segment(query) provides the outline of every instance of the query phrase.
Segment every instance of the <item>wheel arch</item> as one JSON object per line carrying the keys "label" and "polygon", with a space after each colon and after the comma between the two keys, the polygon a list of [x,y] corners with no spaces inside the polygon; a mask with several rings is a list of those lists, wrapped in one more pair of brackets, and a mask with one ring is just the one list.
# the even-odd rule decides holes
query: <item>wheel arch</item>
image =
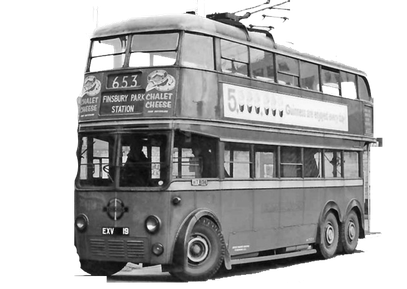
{"label": "wheel arch", "polygon": [[320,225],[324,220],[326,215],[330,212],[332,212],[335,216],[338,222],[338,224],[342,223],[343,219],[343,216],[339,207],[336,202],[332,201],[328,201],[325,205],[319,217],[318,229],[317,230],[316,243],[319,243],[320,241]]}
{"label": "wheel arch", "polygon": [[171,267],[173,271],[182,270],[182,266],[186,263],[187,255],[187,249],[185,245],[187,241],[187,239],[195,225],[200,219],[204,217],[209,219],[216,224],[222,233],[221,223],[219,219],[214,212],[208,209],[202,208],[193,211],[187,216],[181,224],[175,236],[175,240],[170,259],[172,264]]}
{"label": "wheel arch", "polygon": [[343,221],[343,216],[341,211],[337,203],[333,201],[330,201],[326,203],[320,215],[319,221],[321,222],[325,217],[328,212],[333,212],[333,213],[336,217],[339,223]]}

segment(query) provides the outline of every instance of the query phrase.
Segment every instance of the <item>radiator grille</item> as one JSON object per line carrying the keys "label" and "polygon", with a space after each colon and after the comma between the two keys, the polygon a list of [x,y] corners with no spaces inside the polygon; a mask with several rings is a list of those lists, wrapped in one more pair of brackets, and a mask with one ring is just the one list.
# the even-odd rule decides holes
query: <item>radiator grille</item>
{"label": "radiator grille", "polygon": [[123,240],[101,239],[90,239],[90,252],[92,257],[100,257],[112,259],[135,260],[140,261],[144,260],[145,254],[145,244],[144,240]]}

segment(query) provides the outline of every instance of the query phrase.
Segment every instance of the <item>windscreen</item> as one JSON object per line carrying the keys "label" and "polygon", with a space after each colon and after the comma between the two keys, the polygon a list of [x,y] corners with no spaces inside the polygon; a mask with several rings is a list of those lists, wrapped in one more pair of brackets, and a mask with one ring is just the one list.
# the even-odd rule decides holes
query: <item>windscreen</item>
{"label": "windscreen", "polygon": [[128,36],[122,36],[113,38],[97,40],[92,41],[92,45],[90,57],[90,62],[89,71],[91,72],[105,70],[115,69],[123,67],[124,64],[126,48],[128,40]]}
{"label": "windscreen", "polygon": [[154,34],[138,34],[132,35],[131,46],[131,51],[129,63],[129,67],[146,67],[155,66],[174,65],[176,60],[177,55],[176,50],[178,46],[179,33],[156,33]]}
{"label": "windscreen", "polygon": [[168,134],[164,133],[134,133],[112,134],[114,133],[82,134],[79,137],[79,142],[78,155],[79,167],[78,182],[81,187],[158,187],[165,185],[168,179]]}

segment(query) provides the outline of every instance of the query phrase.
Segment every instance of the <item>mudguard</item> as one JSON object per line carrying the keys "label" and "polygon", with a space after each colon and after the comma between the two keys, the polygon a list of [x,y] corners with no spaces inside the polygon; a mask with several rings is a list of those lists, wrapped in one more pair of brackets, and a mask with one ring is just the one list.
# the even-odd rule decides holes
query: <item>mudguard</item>
{"label": "mudguard", "polygon": [[176,239],[172,253],[172,260],[171,271],[182,271],[183,266],[187,261],[187,246],[185,246],[188,240],[187,239],[198,220],[203,217],[206,217],[212,220],[218,227],[222,231],[221,225],[219,220],[217,216],[211,211],[207,209],[196,209],[189,214],[182,223],[176,235]]}

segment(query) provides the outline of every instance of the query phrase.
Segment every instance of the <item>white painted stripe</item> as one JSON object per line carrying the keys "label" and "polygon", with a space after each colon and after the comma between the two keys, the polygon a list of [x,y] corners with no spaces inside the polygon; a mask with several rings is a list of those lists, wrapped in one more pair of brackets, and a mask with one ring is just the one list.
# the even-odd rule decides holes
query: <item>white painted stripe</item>
{"label": "white painted stripe", "polygon": [[319,180],[315,179],[300,179],[296,180],[293,179],[289,180],[225,180],[221,181],[215,180],[208,180],[206,186],[193,186],[190,180],[172,182],[167,190],[172,191],[211,190],[252,189],[275,189],[298,188],[313,188],[336,187],[344,187],[363,186],[363,179],[357,179],[346,180],[342,179],[323,179]]}

